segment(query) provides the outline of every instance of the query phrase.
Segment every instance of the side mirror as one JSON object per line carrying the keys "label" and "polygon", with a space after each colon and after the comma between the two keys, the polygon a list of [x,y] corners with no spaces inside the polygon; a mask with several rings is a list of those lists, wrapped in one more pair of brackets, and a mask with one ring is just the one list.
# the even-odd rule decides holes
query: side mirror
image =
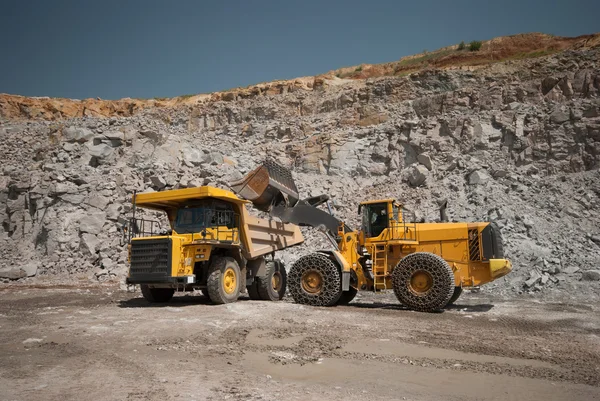
{"label": "side mirror", "polygon": [[362,206],[360,203],[358,206],[358,215],[359,215],[361,214]]}

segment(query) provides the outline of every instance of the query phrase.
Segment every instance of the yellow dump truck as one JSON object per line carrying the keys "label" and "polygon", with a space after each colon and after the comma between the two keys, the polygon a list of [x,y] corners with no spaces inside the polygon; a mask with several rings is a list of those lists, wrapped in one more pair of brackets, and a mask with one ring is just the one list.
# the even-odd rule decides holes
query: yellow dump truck
{"label": "yellow dump truck", "polygon": [[[441,309],[457,300],[463,288],[483,285],[508,274],[513,266],[505,258],[499,229],[491,222],[423,223],[411,222],[401,204],[392,199],[363,201],[357,209],[362,221],[360,229],[354,230],[329,212],[316,207],[327,202],[328,197],[324,195],[302,200],[291,177],[291,173],[273,161],[268,161],[249,173],[246,177],[232,185],[233,190],[241,196],[253,202],[256,207],[288,223],[317,227],[330,238],[333,248],[306,255],[298,259],[290,269],[288,276],[288,289],[297,303],[319,306],[329,306],[349,303],[359,290],[379,291],[391,288],[400,302],[413,309],[427,311]],[[284,186],[274,177],[285,176],[287,180]]]}
{"label": "yellow dump truck", "polygon": [[[251,299],[278,300],[282,298],[286,288],[286,272],[282,263],[274,258],[275,252],[302,243],[304,240],[298,226],[270,218],[262,219],[250,215],[246,207],[248,201],[240,199],[233,192],[208,186],[148,193],[133,194],[133,212],[128,231],[130,268],[126,283],[140,285],[143,296],[150,302],[168,302],[176,290],[187,291],[198,289],[207,295],[213,303],[220,304],[236,301],[241,291],[247,289]],[[136,217],[137,208],[151,209],[164,212],[170,227],[161,227],[159,222]]]}

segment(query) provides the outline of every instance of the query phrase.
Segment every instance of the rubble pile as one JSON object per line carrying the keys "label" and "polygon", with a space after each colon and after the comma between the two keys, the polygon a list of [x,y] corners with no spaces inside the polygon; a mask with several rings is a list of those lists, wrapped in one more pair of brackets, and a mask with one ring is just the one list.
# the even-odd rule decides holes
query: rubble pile
{"label": "rubble pile", "polygon": [[[514,261],[514,272],[487,287],[510,294],[550,289],[592,291],[599,286],[600,272],[600,70],[598,49],[581,49],[533,59],[502,62],[471,70],[426,70],[405,76],[362,79],[318,78],[310,85],[282,86],[280,92],[236,92],[212,100],[170,108],[148,108],[128,116],[70,118],[57,121],[3,118],[0,122],[0,224],[0,276],[2,280],[31,279],[58,275],[75,279],[105,280],[122,278],[126,272],[127,253],[120,228],[129,215],[132,191],[152,191],[206,185],[225,187],[269,156],[292,169],[302,196],[329,194],[336,213],[357,227],[356,204],[362,200],[395,197],[424,221],[439,219],[438,205],[447,200],[450,221],[495,221],[502,228],[507,256]],[[282,253],[288,263],[312,249],[329,245],[318,233],[305,230],[307,244]]]}

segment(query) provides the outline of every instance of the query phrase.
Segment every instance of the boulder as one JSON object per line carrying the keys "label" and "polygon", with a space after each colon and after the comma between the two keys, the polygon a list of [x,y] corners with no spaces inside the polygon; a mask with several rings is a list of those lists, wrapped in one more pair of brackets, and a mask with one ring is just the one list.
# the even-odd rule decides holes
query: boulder
{"label": "boulder", "polygon": [[96,254],[100,241],[95,234],[85,233],[81,235],[80,247],[84,254],[91,255]]}
{"label": "boulder", "polygon": [[422,185],[426,182],[428,170],[425,166],[421,165],[414,165],[409,168],[408,173],[408,178],[409,182],[412,186],[417,187]]}
{"label": "boulder", "polygon": [[8,267],[0,269],[0,278],[15,280],[27,277],[31,277],[36,275],[39,267],[39,264],[36,262],[28,262],[21,266],[17,267]]}
{"label": "boulder", "polygon": [[159,190],[165,188],[167,183],[165,179],[162,176],[154,175],[149,178],[154,188],[158,189]]}
{"label": "boulder", "polygon": [[204,153],[198,149],[192,148],[186,148],[188,149],[183,149],[182,154],[182,158],[184,163],[190,167],[194,166],[198,166],[203,163],[204,159]]}
{"label": "boulder", "polygon": [[468,183],[471,185],[480,185],[484,184],[488,181],[489,181],[491,177],[489,175],[485,170],[476,170],[469,175],[468,179]]}
{"label": "boulder", "polygon": [[108,145],[104,143],[101,143],[101,144],[89,147],[89,154],[94,157],[101,159],[107,157],[112,154],[113,150],[114,150],[113,147]]}
{"label": "boulder", "polygon": [[582,280],[589,281],[600,281],[600,270],[588,270],[582,272]]}
{"label": "boulder", "polygon": [[424,166],[430,171],[434,168],[433,167],[432,161],[430,156],[426,154],[419,154],[417,157],[417,161]]}
{"label": "boulder", "polygon": [[23,270],[18,267],[8,267],[6,268],[1,268],[0,271],[0,278],[10,279],[11,280],[15,280],[26,277],[28,275]]}
{"label": "boulder", "polygon": [[100,233],[104,224],[106,220],[106,212],[91,212],[80,220],[80,232],[85,233],[96,234]]}
{"label": "boulder", "polygon": [[75,127],[71,126],[63,130],[63,135],[66,141],[71,142],[75,142],[84,143],[90,140],[94,137],[94,133],[90,130],[86,128],[80,127]]}
{"label": "boulder", "polygon": [[570,119],[570,115],[569,111],[557,110],[550,115],[550,121],[553,123],[557,124],[561,124],[569,120]]}
{"label": "boulder", "polygon": [[143,136],[149,139],[156,145],[161,145],[166,142],[167,136],[155,130],[151,130],[147,129],[146,130],[142,130],[138,133]]}
{"label": "boulder", "polygon": [[104,196],[100,195],[94,195],[87,199],[85,203],[91,206],[104,211],[110,202],[110,199]]}
{"label": "boulder", "polygon": [[223,155],[217,152],[210,152],[202,155],[201,159],[203,163],[213,165],[219,165],[224,163]]}
{"label": "boulder", "polygon": [[526,283],[524,283],[526,287],[530,288],[532,287],[540,281],[541,281],[542,277],[537,271],[532,271],[529,279],[524,282]]}

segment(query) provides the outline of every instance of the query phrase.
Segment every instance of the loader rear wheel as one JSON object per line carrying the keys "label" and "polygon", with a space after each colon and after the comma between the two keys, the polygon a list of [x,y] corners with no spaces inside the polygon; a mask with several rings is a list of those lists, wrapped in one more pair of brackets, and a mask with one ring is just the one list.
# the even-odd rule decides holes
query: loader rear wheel
{"label": "loader rear wheel", "polygon": [[427,311],[433,311],[441,309],[448,304],[455,290],[454,275],[452,270],[446,261],[437,255],[425,252],[418,252],[407,255],[397,264],[392,273],[392,282],[395,295],[401,303],[414,310]]}
{"label": "loader rear wheel", "polygon": [[239,266],[235,259],[231,257],[224,257],[216,256],[210,265],[207,282],[207,289],[210,300],[215,304],[223,304],[237,301],[240,292],[241,276]]}
{"label": "loader rear wheel", "polygon": [[265,300],[276,301],[281,300],[285,293],[287,282],[287,275],[283,263],[277,259],[266,263],[266,275],[256,277],[256,281],[257,289],[261,299]]}
{"label": "loader rear wheel", "polygon": [[339,305],[348,305],[355,297],[358,291],[356,288],[350,287],[348,291],[343,291],[341,296],[337,303]]}
{"label": "loader rear wheel", "polygon": [[315,306],[331,306],[336,304],[342,295],[341,284],[341,274],[339,268],[325,254],[315,253],[314,254],[306,255],[298,259],[291,268],[289,274],[289,287],[290,293],[297,303]]}
{"label": "loader rear wheel", "polygon": [[141,291],[143,296],[148,302],[153,303],[165,303],[171,300],[174,294],[175,289],[167,288],[152,288],[147,285],[141,284]]}
{"label": "loader rear wheel", "polygon": [[448,300],[447,306],[455,303],[461,295],[463,290],[463,288],[458,286],[456,287],[455,288],[453,294],[449,301]]}

